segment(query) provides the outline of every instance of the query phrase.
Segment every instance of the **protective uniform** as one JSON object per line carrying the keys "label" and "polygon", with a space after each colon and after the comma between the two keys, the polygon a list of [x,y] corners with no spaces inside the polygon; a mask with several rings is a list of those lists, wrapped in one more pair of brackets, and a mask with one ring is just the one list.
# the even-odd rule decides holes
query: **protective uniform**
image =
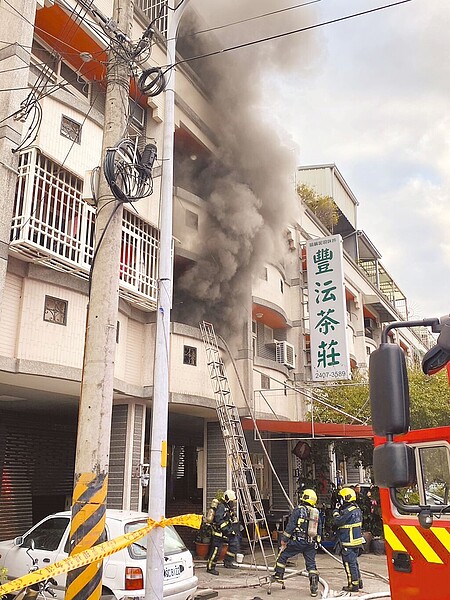
{"label": "protective uniform", "polygon": [[310,518],[310,510],[308,506],[314,507],[317,501],[317,497],[314,491],[308,489],[303,491],[299,505],[291,513],[287,524],[281,538],[281,547],[276,559],[275,570],[273,577],[273,581],[282,581],[287,563],[290,558],[302,553],[305,561],[305,565],[309,575],[310,587],[310,593],[313,597],[317,596],[318,590],[319,577],[315,558],[318,544],[321,538],[320,528],[314,537],[308,536],[308,529]]}
{"label": "protective uniform", "polygon": [[214,575],[220,574],[216,569],[217,560],[224,543],[228,543],[228,549],[224,561],[224,568],[238,569],[239,567],[235,565],[236,555],[240,549],[240,542],[239,523],[234,512],[234,504],[236,496],[233,490],[227,490],[217,506],[212,527],[212,538],[207,563],[207,572]]}
{"label": "protective uniform", "polygon": [[363,586],[358,561],[358,557],[362,550],[362,546],[365,540],[362,535],[362,513],[356,502],[356,495],[354,490],[350,488],[344,488],[338,493],[343,502],[341,508],[336,508],[333,512],[333,518],[334,524],[337,528],[337,532],[338,542],[341,546],[341,555],[348,582],[347,586],[343,587],[343,590],[358,592]]}

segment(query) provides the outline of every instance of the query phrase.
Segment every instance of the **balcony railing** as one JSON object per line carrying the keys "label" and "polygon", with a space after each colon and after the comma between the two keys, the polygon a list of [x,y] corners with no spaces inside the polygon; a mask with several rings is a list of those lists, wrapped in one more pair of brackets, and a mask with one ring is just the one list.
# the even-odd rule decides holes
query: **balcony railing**
{"label": "balcony railing", "polygon": [[[35,147],[21,154],[13,220],[11,234],[10,250],[24,256],[28,261],[44,264],[54,269],[70,273],[83,278],[88,278],[94,250],[95,218],[95,208],[87,204],[82,197],[83,180],[45,156]],[[137,215],[125,209],[123,214],[120,274],[120,295],[129,301],[147,310],[155,310],[157,301],[157,267],[159,240],[159,231]]]}
{"label": "balcony railing", "polygon": [[407,305],[406,298],[395,282],[379,261],[374,259],[360,259],[358,262],[359,267],[364,271],[366,276],[373,285],[378,288],[383,295],[403,318],[407,319]]}

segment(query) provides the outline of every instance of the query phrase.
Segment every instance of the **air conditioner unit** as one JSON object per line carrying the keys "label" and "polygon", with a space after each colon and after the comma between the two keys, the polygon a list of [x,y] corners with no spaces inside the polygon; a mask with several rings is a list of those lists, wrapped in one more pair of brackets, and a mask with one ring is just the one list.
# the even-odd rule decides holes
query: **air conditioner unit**
{"label": "air conditioner unit", "polygon": [[282,364],[291,369],[295,369],[295,353],[294,346],[285,341],[275,341],[276,347],[276,361]]}

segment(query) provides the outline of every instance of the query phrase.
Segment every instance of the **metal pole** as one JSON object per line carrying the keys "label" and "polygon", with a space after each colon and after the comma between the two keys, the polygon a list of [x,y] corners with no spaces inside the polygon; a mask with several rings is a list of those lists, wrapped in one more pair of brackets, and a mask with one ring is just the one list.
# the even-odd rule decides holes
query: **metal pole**
{"label": "metal pole", "polygon": [[[166,490],[167,442],[169,390],[170,326],[170,312],[172,304],[173,282],[172,255],[173,174],[175,111],[175,69],[173,69],[165,93],[165,108],[163,146],[161,197],[160,247],[159,258],[159,294],[156,321],[156,330],[154,376],[154,386],[152,412],[150,452],[149,501],[148,513],[151,518],[158,521],[165,516]],[[146,588],[145,596],[146,600],[163,600],[164,554],[164,530],[157,526],[150,532],[147,553]],[[167,65],[175,63],[176,45],[176,38],[179,22],[189,0],[185,0],[181,6],[173,12],[174,0],[168,1]]]}
{"label": "metal pole", "polygon": [[[96,254],[91,269],[91,284],[87,318],[84,359],[80,400],[70,543],[71,554],[85,550],[99,543],[104,537],[113,396],[114,366],[119,289],[119,275],[123,206],[113,196],[101,169],[96,220]],[[111,51],[107,68],[107,85],[102,154],[103,159],[106,149],[115,146],[123,136],[126,129],[130,73],[128,61],[120,59]],[[66,600],[99,600],[102,589],[102,562],[68,572]],[[114,0],[113,17],[121,31],[130,36],[132,27],[134,0]]]}

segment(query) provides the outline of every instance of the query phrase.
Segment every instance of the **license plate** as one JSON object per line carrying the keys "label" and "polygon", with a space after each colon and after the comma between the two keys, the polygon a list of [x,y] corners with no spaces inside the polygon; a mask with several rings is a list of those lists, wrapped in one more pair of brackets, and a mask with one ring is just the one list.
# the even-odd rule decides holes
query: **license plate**
{"label": "license plate", "polygon": [[184,566],[180,563],[175,563],[177,564],[168,565],[164,567],[164,578],[167,579],[171,579],[177,577],[184,571]]}

